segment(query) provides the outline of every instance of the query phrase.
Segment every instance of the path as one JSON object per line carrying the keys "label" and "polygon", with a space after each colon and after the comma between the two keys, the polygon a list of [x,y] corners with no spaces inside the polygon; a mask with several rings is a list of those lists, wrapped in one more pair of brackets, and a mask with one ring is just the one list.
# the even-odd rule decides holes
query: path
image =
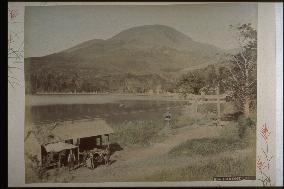
{"label": "path", "polygon": [[207,137],[213,137],[218,136],[219,132],[221,128],[219,127],[205,127],[207,126],[193,128],[189,126],[190,127],[185,127],[178,129],[177,129],[175,134],[169,136],[167,139],[160,143],[156,143],[154,144],[150,147],[142,149],[132,150],[127,153],[123,153],[121,157],[123,158],[132,159],[137,159],[152,158],[150,157],[166,154],[173,148],[178,145],[183,143],[189,140]]}

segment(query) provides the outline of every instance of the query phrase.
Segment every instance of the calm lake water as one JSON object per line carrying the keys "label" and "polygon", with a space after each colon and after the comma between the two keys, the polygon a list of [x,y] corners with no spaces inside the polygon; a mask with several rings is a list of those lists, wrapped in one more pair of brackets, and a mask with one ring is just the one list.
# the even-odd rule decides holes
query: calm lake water
{"label": "calm lake water", "polygon": [[181,113],[181,109],[187,103],[182,101],[177,101],[165,98],[158,98],[156,97],[152,98],[148,96],[146,97],[123,96],[107,95],[35,95],[27,97],[26,114],[30,122],[36,125],[40,125],[44,123],[50,123],[58,121],[75,120],[98,118],[102,118],[111,123],[117,123],[125,121],[141,120],[156,120],[163,119],[163,115],[169,107],[172,114],[176,116]]}

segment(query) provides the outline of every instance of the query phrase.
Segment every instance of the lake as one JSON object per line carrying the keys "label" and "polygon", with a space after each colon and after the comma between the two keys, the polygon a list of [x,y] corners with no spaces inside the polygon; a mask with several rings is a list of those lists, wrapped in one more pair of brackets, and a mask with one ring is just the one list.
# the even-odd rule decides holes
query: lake
{"label": "lake", "polygon": [[28,121],[36,125],[40,125],[46,123],[50,123],[69,120],[77,120],[99,118],[103,118],[109,123],[119,123],[124,121],[143,120],[156,120],[163,119],[163,115],[169,107],[173,117],[178,115],[181,113],[182,107],[188,102],[176,100],[170,97],[152,96],[119,95],[115,95],[111,94],[112,95],[27,95],[26,100],[26,116],[29,118]]}

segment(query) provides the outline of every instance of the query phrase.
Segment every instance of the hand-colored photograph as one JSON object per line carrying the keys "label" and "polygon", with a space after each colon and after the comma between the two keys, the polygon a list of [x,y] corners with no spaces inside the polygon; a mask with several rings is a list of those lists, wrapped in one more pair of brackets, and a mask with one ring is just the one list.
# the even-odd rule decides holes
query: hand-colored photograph
{"label": "hand-colored photograph", "polygon": [[24,149],[26,183],[93,183],[116,182],[210,181],[256,180],[257,65],[257,32],[258,10],[257,3],[213,3],[209,4],[143,5],[93,5],[25,6],[24,27],[25,116]]}

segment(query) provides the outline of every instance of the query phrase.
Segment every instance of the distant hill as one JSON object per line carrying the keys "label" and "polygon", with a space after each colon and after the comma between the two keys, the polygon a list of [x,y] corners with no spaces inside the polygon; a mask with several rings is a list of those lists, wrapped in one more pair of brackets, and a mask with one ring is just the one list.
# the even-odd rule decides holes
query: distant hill
{"label": "distant hill", "polygon": [[26,73],[26,80],[31,83],[27,87],[27,92],[46,92],[75,91],[102,91],[115,92],[117,91],[128,92],[130,83],[139,91],[154,90],[152,89],[162,87],[162,90],[167,90],[182,70],[214,64],[216,63],[216,54],[224,53],[225,51],[214,46],[194,41],[189,37],[173,28],[162,25],[146,25],[128,29],[121,32],[111,38],[106,40],[96,39],[81,43],[73,47],[57,53],[41,57],[33,57],[25,59]]}

